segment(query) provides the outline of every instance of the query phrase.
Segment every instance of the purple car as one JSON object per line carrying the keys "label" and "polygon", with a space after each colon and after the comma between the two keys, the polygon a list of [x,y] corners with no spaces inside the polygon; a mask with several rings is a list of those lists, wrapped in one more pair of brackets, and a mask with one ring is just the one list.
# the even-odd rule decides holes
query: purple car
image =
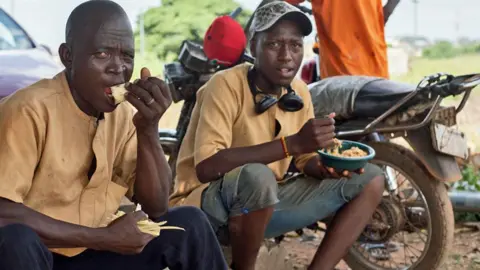
{"label": "purple car", "polygon": [[0,99],[43,78],[49,78],[61,71],[63,67],[55,61],[50,51],[46,46],[38,45],[15,20],[0,8]]}

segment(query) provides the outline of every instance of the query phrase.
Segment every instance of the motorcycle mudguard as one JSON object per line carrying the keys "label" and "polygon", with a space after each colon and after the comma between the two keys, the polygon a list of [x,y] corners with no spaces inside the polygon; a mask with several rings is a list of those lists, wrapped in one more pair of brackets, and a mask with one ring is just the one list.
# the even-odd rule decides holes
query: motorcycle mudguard
{"label": "motorcycle mudguard", "polygon": [[462,179],[462,174],[455,157],[438,152],[433,147],[433,142],[430,133],[429,127],[425,125],[425,127],[411,131],[408,131],[406,137],[404,137],[411,146],[419,159],[424,165],[428,172],[438,180],[444,182],[452,183]]}

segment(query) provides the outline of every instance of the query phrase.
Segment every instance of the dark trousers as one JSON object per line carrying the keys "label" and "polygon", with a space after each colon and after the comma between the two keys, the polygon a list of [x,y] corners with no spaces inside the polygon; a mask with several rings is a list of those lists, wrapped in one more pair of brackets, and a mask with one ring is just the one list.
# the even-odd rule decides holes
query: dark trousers
{"label": "dark trousers", "polygon": [[178,207],[170,210],[162,220],[168,221],[167,225],[184,227],[186,231],[168,230],[161,231],[160,236],[151,241],[145,248],[141,254],[135,255],[123,255],[111,252],[103,251],[87,250],[74,257],[67,257],[57,254],[51,253],[32,229],[24,225],[14,224],[0,228],[0,270],[97,270],[113,269],[118,270],[162,270],[167,267],[172,270],[179,269],[185,270],[190,269],[207,270],[228,269],[220,247],[208,220],[203,212],[197,208],[191,207]]}

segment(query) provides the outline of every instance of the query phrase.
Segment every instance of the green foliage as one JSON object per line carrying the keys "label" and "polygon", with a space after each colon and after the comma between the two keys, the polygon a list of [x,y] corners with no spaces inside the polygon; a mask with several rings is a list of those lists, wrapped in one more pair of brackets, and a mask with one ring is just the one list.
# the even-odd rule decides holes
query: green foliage
{"label": "green foliage", "polygon": [[456,190],[465,191],[476,191],[480,192],[480,173],[475,170],[474,167],[469,165],[462,169],[462,180],[456,183],[456,187],[455,188]]}
{"label": "green foliage", "polygon": [[480,221],[480,213],[466,212],[454,212],[454,218],[455,222],[476,222]]}
{"label": "green foliage", "polygon": [[448,41],[440,41],[438,42],[437,42],[433,45],[423,50],[423,56],[431,59],[450,58],[458,55],[459,53],[458,49],[450,42]]}
{"label": "green foliage", "polygon": [[[183,40],[187,39],[193,41],[202,42],[205,33],[211,23],[218,16],[227,15],[241,5],[233,0],[162,0],[162,6],[150,9],[144,14],[145,44],[146,51],[151,51],[160,59],[165,62],[172,61],[177,57],[179,48]],[[251,15],[251,11],[243,10],[241,14],[235,19],[243,25],[247,23],[248,19]],[[136,39],[136,46],[139,47],[139,32],[135,33]]]}
{"label": "green foliage", "polygon": [[474,43],[476,44],[471,44],[465,45],[459,48],[460,54],[469,54],[480,53],[480,44]]}
{"label": "green foliage", "polygon": [[476,43],[471,43],[460,45],[455,45],[449,41],[439,41],[428,47],[423,50],[423,56],[429,59],[437,59],[452,58],[456,56],[468,54],[474,54],[480,52],[480,44]]}
{"label": "green foliage", "polygon": [[[428,59],[424,57],[418,58],[413,58],[411,61],[411,69],[407,74],[399,76],[392,76],[392,79],[408,83],[416,84],[425,76],[439,72],[446,72],[454,75],[458,75],[478,72],[480,69],[480,54],[469,54],[447,59]],[[476,94],[479,92],[473,91],[472,94]]]}

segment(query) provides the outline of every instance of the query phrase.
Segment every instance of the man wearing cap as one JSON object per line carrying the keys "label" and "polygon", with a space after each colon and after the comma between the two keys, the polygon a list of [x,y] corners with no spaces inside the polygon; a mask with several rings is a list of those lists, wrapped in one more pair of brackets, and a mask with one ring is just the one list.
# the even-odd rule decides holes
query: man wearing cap
{"label": "man wearing cap", "polygon": [[[254,65],[241,64],[215,74],[198,92],[196,105],[192,113],[190,124],[179,152],[174,192],[170,198],[170,205],[193,205],[199,207],[209,216],[211,223],[221,242],[232,245],[233,269],[254,269],[256,259],[262,240],[304,227],[337,212],[311,264],[310,269],[333,269],[361,233],[380,201],[384,189],[382,171],[378,167],[369,164],[357,173],[339,172],[323,167],[315,151],[332,145],[334,137],[334,122],[332,116],[315,120],[310,96],[306,85],[295,77],[303,59],[303,37],[311,33],[312,27],[308,18],[295,7],[281,0],[266,5],[256,11],[252,26],[251,53],[256,58]],[[296,166],[303,174],[289,178],[285,177],[293,158]]]}

